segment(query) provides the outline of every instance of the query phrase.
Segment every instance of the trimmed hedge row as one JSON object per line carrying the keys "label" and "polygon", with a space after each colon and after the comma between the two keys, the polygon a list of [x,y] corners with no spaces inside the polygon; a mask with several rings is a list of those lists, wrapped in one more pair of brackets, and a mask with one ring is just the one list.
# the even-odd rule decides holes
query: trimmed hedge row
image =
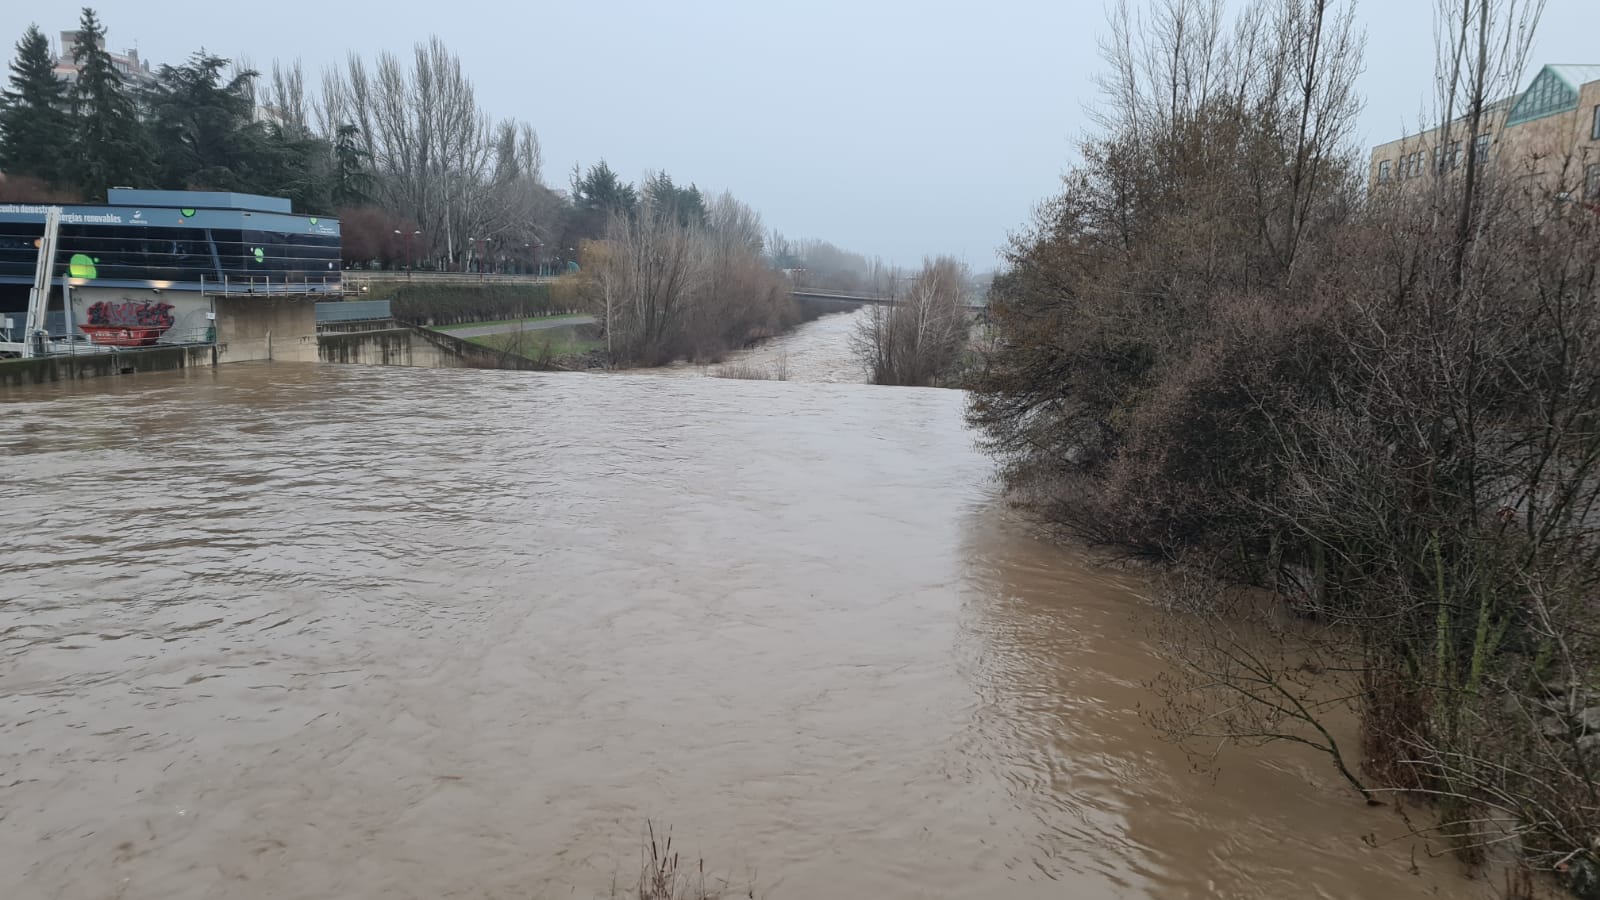
{"label": "trimmed hedge row", "polygon": [[381,293],[376,285],[368,299],[391,299],[394,318],[403,322],[438,326],[534,317],[570,312],[556,307],[548,284],[499,284],[487,283],[458,285],[414,284],[384,285]]}

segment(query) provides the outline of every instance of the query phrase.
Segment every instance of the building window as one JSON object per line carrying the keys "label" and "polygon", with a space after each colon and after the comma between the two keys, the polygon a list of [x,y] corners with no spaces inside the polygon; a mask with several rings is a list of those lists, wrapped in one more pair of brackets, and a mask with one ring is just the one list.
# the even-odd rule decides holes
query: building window
{"label": "building window", "polygon": [[1462,159],[1460,141],[1455,141],[1450,144],[1447,159],[1447,164],[1449,168],[1454,169],[1460,166]]}
{"label": "building window", "polygon": [[1600,164],[1591,164],[1586,167],[1584,196],[1587,201],[1593,203],[1600,203]]}
{"label": "building window", "polygon": [[1383,160],[1379,162],[1378,171],[1378,179],[1379,183],[1386,183],[1390,180],[1391,172],[1391,165],[1389,160]]}
{"label": "building window", "polygon": [[1591,140],[1600,140],[1600,105],[1595,105],[1593,112],[1593,118],[1591,136]]}
{"label": "building window", "polygon": [[1491,135],[1485,133],[1477,136],[1474,143],[1474,155],[1477,162],[1485,162],[1488,158],[1491,140]]}

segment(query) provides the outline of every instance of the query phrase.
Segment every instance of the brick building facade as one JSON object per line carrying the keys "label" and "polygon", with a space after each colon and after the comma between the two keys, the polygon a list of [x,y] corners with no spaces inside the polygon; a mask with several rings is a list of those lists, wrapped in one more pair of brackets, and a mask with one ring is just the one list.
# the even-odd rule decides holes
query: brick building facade
{"label": "brick building facade", "polygon": [[1463,166],[1466,152],[1474,152],[1497,176],[1523,179],[1532,188],[1554,192],[1590,203],[1600,203],[1600,65],[1545,65],[1522,92],[1489,105],[1477,135],[1467,135],[1467,122],[1460,118],[1446,128],[1436,128],[1379,145],[1371,152],[1369,184],[1374,190],[1406,189],[1428,183],[1424,176],[1449,173]]}

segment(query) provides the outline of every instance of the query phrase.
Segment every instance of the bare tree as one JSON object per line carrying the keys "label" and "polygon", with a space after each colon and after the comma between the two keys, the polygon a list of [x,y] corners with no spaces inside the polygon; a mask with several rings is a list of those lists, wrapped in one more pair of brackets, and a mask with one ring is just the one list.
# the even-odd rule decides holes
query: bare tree
{"label": "bare tree", "polygon": [[326,72],[317,118],[327,134],[347,123],[355,125],[375,171],[380,203],[394,213],[417,223],[431,252],[447,267],[459,267],[480,243],[527,244],[548,239],[552,221],[551,196],[542,184],[542,151],[533,127],[512,121],[494,123],[477,102],[474,89],[458,58],[436,37],[415,46],[408,66],[395,54],[381,53],[372,67],[353,54],[341,71]]}
{"label": "bare tree", "polygon": [[[298,59],[286,66],[277,60],[273,61],[269,82],[263,88],[260,102],[274,111],[277,124],[289,135],[296,138],[304,138],[312,135],[311,120],[302,65]],[[323,133],[331,136],[334,132],[326,131]]]}
{"label": "bare tree", "polygon": [[707,244],[699,235],[681,226],[669,212],[646,206],[634,217],[613,213],[607,232],[605,252],[594,275],[599,284],[609,348],[614,360],[619,359],[650,365],[669,361],[674,353],[671,338],[680,327],[695,294],[707,273]]}
{"label": "bare tree", "polygon": [[948,256],[925,261],[922,269],[901,288],[896,278],[888,287],[886,304],[873,306],[858,327],[853,346],[877,384],[925,386],[937,383],[954,368],[965,344],[969,326],[967,309],[971,302],[968,273],[963,265]]}
{"label": "bare tree", "polygon": [[[764,229],[758,214],[725,192],[714,198],[703,217],[684,217],[665,191],[647,192],[636,212],[616,211],[611,214],[605,240],[585,243],[583,272],[574,278],[580,298],[602,323],[611,365],[655,365],[681,357],[714,363],[730,350],[774,334],[799,320],[786,281],[762,259]],[[670,184],[663,176],[657,184]]]}
{"label": "bare tree", "polygon": [[1120,0],[1108,15],[1109,36],[1101,41],[1101,54],[1110,63],[1109,72],[1096,78],[1109,107],[1096,111],[1096,119],[1104,126],[1130,129],[1135,134],[1157,134],[1206,107],[1221,84],[1222,0],[1156,0],[1148,16],[1131,9],[1127,0]]}

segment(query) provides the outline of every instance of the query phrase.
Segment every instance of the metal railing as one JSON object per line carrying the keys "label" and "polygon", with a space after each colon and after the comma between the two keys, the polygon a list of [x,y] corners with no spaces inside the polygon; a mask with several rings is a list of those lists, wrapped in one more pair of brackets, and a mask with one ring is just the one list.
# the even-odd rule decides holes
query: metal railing
{"label": "metal railing", "polygon": [[362,285],[377,283],[389,284],[403,282],[447,284],[486,283],[521,284],[542,284],[557,281],[556,275],[523,274],[459,273],[455,272],[351,270],[343,273],[343,280],[349,288],[360,290]]}
{"label": "metal railing", "polygon": [[92,355],[116,352],[134,352],[177,346],[204,346],[216,343],[214,327],[207,326],[190,328],[172,328],[163,333],[154,344],[131,346],[95,343],[84,333],[69,334],[54,332],[40,332],[30,342],[26,336],[13,333],[9,335],[0,334],[0,354],[22,352],[24,347],[30,347],[34,356],[69,356]]}
{"label": "metal railing", "polygon": [[308,275],[264,276],[223,276],[221,280],[201,276],[201,294],[208,295],[293,294],[329,294],[342,295],[346,291],[341,274],[312,276]]}
{"label": "metal railing", "polygon": [[[214,322],[208,318],[201,318],[198,312],[183,317],[161,333],[154,344],[141,347],[134,347],[95,343],[88,334],[76,327],[84,323],[78,322],[69,330],[65,313],[60,310],[47,310],[44,316],[44,329],[29,337],[18,313],[0,317],[0,353],[20,352],[23,347],[31,347],[35,355],[81,355],[179,345],[214,344],[215,340]],[[8,317],[11,323],[8,329],[4,323]]]}

